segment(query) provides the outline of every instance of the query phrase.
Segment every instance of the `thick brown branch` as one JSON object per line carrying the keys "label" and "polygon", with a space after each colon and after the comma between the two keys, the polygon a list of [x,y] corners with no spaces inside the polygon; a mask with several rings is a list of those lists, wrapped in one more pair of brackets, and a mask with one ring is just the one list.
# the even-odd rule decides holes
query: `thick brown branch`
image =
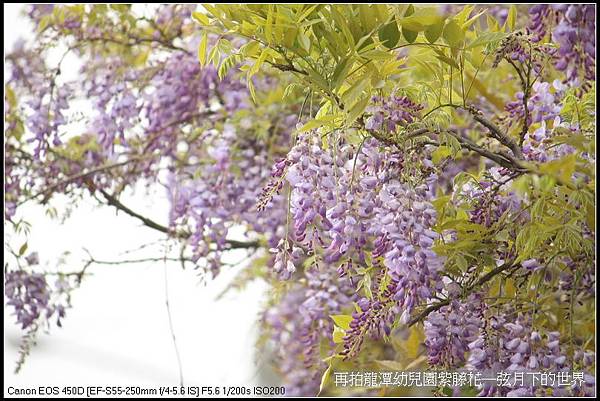
{"label": "thick brown branch", "polygon": [[485,118],[481,112],[473,107],[468,107],[465,109],[470,112],[474,120],[478,122],[488,129],[491,136],[496,139],[511,150],[516,158],[523,159],[522,151],[519,145],[511,138],[492,122]]}
{"label": "thick brown branch", "polygon": [[452,130],[448,130],[447,132],[459,141],[462,147],[477,153],[482,156],[489,159],[506,168],[520,172],[526,172],[529,170],[523,166],[515,159],[505,154],[499,152],[497,153],[490,151],[476,144],[476,143]]}

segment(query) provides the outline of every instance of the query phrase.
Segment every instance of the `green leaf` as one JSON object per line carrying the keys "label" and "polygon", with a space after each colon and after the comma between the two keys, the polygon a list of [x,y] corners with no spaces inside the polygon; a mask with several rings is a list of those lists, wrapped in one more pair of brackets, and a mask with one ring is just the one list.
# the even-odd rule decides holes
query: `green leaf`
{"label": "green leaf", "polygon": [[429,43],[434,43],[438,40],[442,33],[444,26],[444,20],[441,20],[437,23],[429,26],[425,29],[424,34]]}
{"label": "green leaf", "polygon": [[[402,35],[407,42],[410,43],[414,43],[418,35],[418,30],[412,30],[407,27],[403,26],[402,27]],[[414,7],[411,3],[407,8],[404,14],[404,19],[414,14],[416,9]]]}
{"label": "green leaf", "polygon": [[463,42],[465,37],[465,33],[457,23],[457,22],[453,20],[449,20],[445,27],[443,31],[443,37],[448,44],[453,48],[458,48]]}
{"label": "green leaf", "polygon": [[429,26],[435,25],[443,21],[443,17],[438,14],[437,8],[427,7],[429,8],[420,8],[409,15],[404,17],[399,21],[402,27],[412,31],[417,31],[417,32],[425,30]]}
{"label": "green leaf", "polygon": [[369,74],[365,74],[359,79],[349,88],[342,94],[342,101],[345,105],[349,106],[355,102],[358,97],[367,87],[371,78]]}
{"label": "green leaf", "polygon": [[486,18],[488,29],[493,32],[496,32],[500,31],[500,26],[496,19],[492,16],[490,14],[486,14]]}
{"label": "green leaf", "polygon": [[461,25],[462,29],[465,30],[466,30],[476,22],[485,12],[485,10],[483,10],[480,12],[472,17]]}
{"label": "green leaf", "polygon": [[454,19],[455,19],[457,23],[461,25],[464,24],[467,19],[473,10],[475,6],[473,5],[468,5],[464,7],[463,8],[459,13],[455,15]]}
{"label": "green leaf", "polygon": [[306,10],[302,11],[302,12],[297,19],[297,23],[299,23],[301,22],[311,14],[316,8],[320,6],[320,4],[316,4],[308,7]]}
{"label": "green leaf", "polygon": [[335,70],[331,79],[332,83],[332,87],[334,90],[340,87],[344,81],[348,72],[352,65],[348,57],[344,57],[337,65]]}
{"label": "green leaf", "polygon": [[447,386],[445,386],[444,388],[443,386],[442,392],[445,396],[450,397],[452,397],[454,393],[453,389],[451,387]]}
{"label": "green leaf", "polygon": [[502,32],[485,32],[478,35],[476,39],[471,42],[466,48],[467,49],[476,48],[474,47],[484,46],[490,43],[496,42],[500,41],[508,35]]}
{"label": "green leaf", "polygon": [[263,49],[260,55],[248,72],[249,76],[250,77],[251,77],[257,73],[269,54],[269,53],[267,48]]}
{"label": "green leaf", "polygon": [[298,30],[297,28],[289,28],[291,29],[287,29],[284,35],[284,39],[283,43],[286,48],[291,48],[294,46],[294,42],[296,38]]}
{"label": "green leaf", "polygon": [[19,247],[18,255],[21,256],[25,253],[28,247],[28,243],[26,241],[25,244],[24,242],[20,248]]}
{"label": "green leaf", "polygon": [[309,121],[301,127],[298,131],[298,133],[302,133],[305,132],[322,127],[324,125],[329,123],[330,122],[323,119],[314,119]]}
{"label": "green leaf", "polygon": [[258,42],[248,42],[248,43],[242,46],[239,51],[242,54],[247,57],[252,57],[256,56],[259,52],[260,50],[260,46]]}
{"label": "green leaf", "polygon": [[335,324],[339,327],[344,330],[349,330],[350,328],[350,323],[353,319],[351,315],[333,315],[329,316],[331,317]]}
{"label": "green leaf", "polygon": [[219,78],[222,79],[226,76],[230,69],[242,61],[242,59],[240,55],[236,54],[231,54],[222,61],[220,67],[219,65],[218,74]]}
{"label": "green leaf", "polygon": [[569,182],[575,170],[576,164],[576,154],[571,154],[560,159],[553,160],[549,162],[540,164],[540,171],[551,176],[559,179],[565,182]]}
{"label": "green leaf", "polygon": [[267,19],[264,28],[264,33],[266,40],[267,44],[271,44],[273,40],[272,32],[273,24],[273,14],[274,4],[268,5]]}
{"label": "green leaf", "polygon": [[256,103],[256,94],[254,84],[252,81],[251,77],[247,76],[247,86],[250,92],[252,100]]}
{"label": "green leaf", "polygon": [[298,41],[302,49],[308,53],[309,51],[310,53],[311,46],[311,42],[309,38],[302,29],[300,29],[297,36]]}
{"label": "green leaf", "polygon": [[417,328],[414,326],[410,328],[410,333],[409,337],[406,341],[405,345],[408,355],[409,359],[416,359],[419,353],[419,347],[423,341],[422,335]]}
{"label": "green leaf", "polygon": [[468,267],[468,262],[465,257],[459,254],[458,253],[455,260],[457,265],[462,272],[466,272]]}
{"label": "green leaf", "polygon": [[414,43],[416,40],[418,36],[418,32],[416,31],[412,31],[403,27],[402,30],[402,34],[405,39],[408,43]]}
{"label": "green leaf", "polygon": [[400,34],[397,23],[394,18],[391,22],[385,25],[379,29],[378,34],[379,39],[386,48],[390,49],[396,46],[400,38]]}
{"label": "green leaf", "polygon": [[297,89],[302,87],[300,84],[293,82],[286,86],[283,94],[282,99],[286,99],[290,97],[294,92]]}

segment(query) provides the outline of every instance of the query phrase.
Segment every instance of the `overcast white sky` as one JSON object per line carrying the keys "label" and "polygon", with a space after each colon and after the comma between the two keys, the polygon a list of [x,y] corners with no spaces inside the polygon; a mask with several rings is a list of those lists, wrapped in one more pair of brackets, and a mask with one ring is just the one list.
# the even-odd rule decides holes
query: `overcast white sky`
{"label": "overcast white sky", "polygon": [[[84,280],[81,288],[74,293],[72,309],[68,310],[62,329],[53,326],[50,335],[42,335],[20,374],[13,374],[21,332],[5,307],[5,324],[4,389],[12,386],[67,385],[177,385],[179,381],[178,367],[169,328],[165,299],[165,283],[164,266],[161,262],[117,266],[93,265],[89,270],[93,275]],[[242,292],[232,292],[221,300],[214,300],[239,269],[233,268],[207,284],[200,284],[196,272],[189,270],[183,271],[178,263],[169,263],[167,268],[169,295],[174,328],[181,357],[185,385],[253,385],[269,380],[269,366],[253,351],[257,333],[257,320],[266,289],[265,283],[255,282]],[[142,226],[139,222],[108,207],[98,208],[93,200],[81,203],[65,223],[48,219],[40,207],[24,207],[20,213],[33,225],[28,249],[38,251],[42,264],[49,263],[48,269],[53,268],[55,260],[65,251],[72,251],[68,266],[71,271],[81,269],[84,246],[99,260],[123,260],[123,252],[162,238],[161,234]],[[139,193],[128,196],[123,201],[134,209],[160,222],[166,222],[168,205],[162,189],[149,196]],[[23,5],[4,4],[4,48],[8,50],[19,36],[31,37],[30,28],[18,14]],[[162,256],[160,246],[126,256],[130,258]],[[232,261],[243,259],[243,254],[232,255]]]}

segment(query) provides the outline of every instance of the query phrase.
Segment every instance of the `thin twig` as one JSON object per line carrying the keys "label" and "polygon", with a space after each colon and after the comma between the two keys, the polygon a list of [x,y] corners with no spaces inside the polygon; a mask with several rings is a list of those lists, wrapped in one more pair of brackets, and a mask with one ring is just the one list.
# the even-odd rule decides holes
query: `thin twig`
{"label": "thin twig", "polygon": [[172,339],[178,365],[180,386],[182,387],[184,386],[182,365],[181,361],[181,357],[179,351],[173,326],[172,316],[169,301],[168,279],[167,266],[167,248],[165,245],[165,250],[163,262],[164,280],[165,302],[168,318],[169,327]]}

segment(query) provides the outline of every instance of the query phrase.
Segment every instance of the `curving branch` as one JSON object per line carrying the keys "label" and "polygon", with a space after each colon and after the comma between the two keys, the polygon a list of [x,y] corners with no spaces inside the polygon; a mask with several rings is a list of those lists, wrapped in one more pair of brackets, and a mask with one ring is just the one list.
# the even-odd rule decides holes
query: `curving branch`
{"label": "curving branch", "polygon": [[[487,282],[497,275],[514,267],[515,267],[514,262],[505,263],[495,268],[482,276],[472,284],[465,289],[461,297],[462,298],[471,294],[474,290]],[[438,310],[444,306],[449,305],[452,300],[448,298],[429,306],[407,323],[409,327],[423,320],[431,313]]]}
{"label": "curving branch", "polygon": [[513,153],[515,157],[519,159],[523,159],[523,156],[521,148],[517,142],[516,142],[505,133],[501,131],[499,127],[489,120],[485,118],[482,112],[471,106],[463,107],[466,110],[472,115],[473,119],[481,124],[486,128],[487,128],[491,136],[510,149]]}
{"label": "curving branch", "polygon": [[[458,140],[462,148],[475,152],[481,156],[493,161],[499,165],[519,173],[524,173],[530,171],[519,160],[503,152],[494,152],[480,146],[470,139],[461,135],[453,129],[443,131]],[[388,146],[395,146],[401,149],[404,147],[404,142],[409,139],[413,139],[422,136],[430,137],[435,137],[440,134],[425,128],[421,128],[400,137],[389,135],[374,131],[369,134]],[[430,144],[439,144],[436,140]]]}
{"label": "curving branch", "polygon": [[[90,190],[98,190],[106,200],[108,204],[141,221],[146,226],[174,237],[182,239],[188,239],[191,235],[189,232],[183,231],[175,231],[167,227],[156,222],[149,218],[139,214],[123,204],[117,198],[101,188],[98,188],[90,182],[91,187]],[[259,241],[251,241],[247,242],[234,240],[225,240],[229,247],[228,249],[243,249],[256,248],[260,247]]]}
{"label": "curving branch", "polygon": [[139,161],[150,158],[152,156],[147,154],[145,155],[139,155],[133,156],[126,160],[121,162],[106,164],[66,178],[49,186],[20,202],[19,205],[45,194],[45,197],[42,203],[46,200],[49,194],[58,188],[77,180],[86,178],[97,173],[113,169],[124,166],[133,162]]}
{"label": "curving branch", "polygon": [[470,139],[459,134],[453,130],[447,130],[446,132],[458,140],[462,148],[470,150],[506,168],[523,173],[529,171],[526,167],[521,164],[518,160],[502,152],[493,152],[478,145]]}

